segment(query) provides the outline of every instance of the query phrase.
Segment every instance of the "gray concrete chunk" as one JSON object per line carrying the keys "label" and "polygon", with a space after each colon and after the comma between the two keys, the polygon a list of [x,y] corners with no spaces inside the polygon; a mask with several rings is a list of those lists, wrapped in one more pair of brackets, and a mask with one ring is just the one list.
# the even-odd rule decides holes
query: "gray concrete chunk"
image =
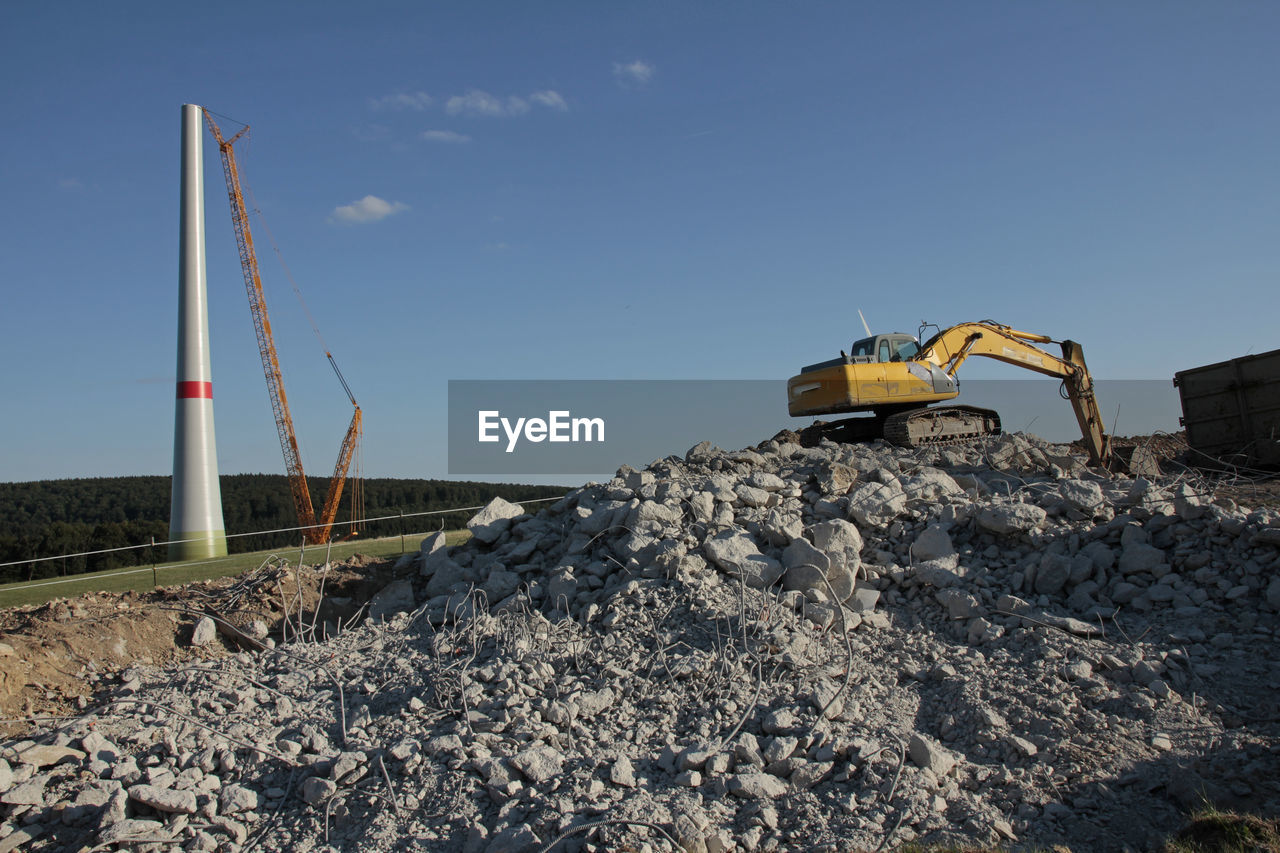
{"label": "gray concrete chunk", "polygon": [[911,547],[911,554],[916,560],[924,561],[948,557],[957,554],[949,534],[944,526],[940,524],[931,524],[920,534],[916,538]]}
{"label": "gray concrete chunk", "polygon": [[1152,545],[1141,543],[1134,543],[1125,548],[1121,554],[1118,563],[1118,570],[1126,576],[1143,572],[1151,572],[1166,563],[1166,556],[1164,551]]}
{"label": "gray concrete chunk", "polygon": [[731,529],[722,532],[703,543],[703,550],[711,561],[732,577],[742,576],[749,587],[763,589],[773,584],[783,575],[782,565],[772,558],[760,553],[753,540],[742,531]]}
{"label": "gray concrete chunk", "polygon": [[213,619],[207,616],[204,616],[199,619],[194,627],[191,641],[193,646],[206,646],[216,641],[217,633],[217,626]]}
{"label": "gray concrete chunk", "polygon": [[1092,512],[1104,503],[1105,497],[1101,487],[1095,482],[1080,480],[1064,480],[1059,483],[1059,493],[1066,502],[1075,508],[1083,512]]}
{"label": "gray concrete chunk", "polygon": [[511,520],[524,514],[524,510],[520,505],[511,503],[500,497],[495,497],[467,522],[467,527],[476,539],[485,543],[492,543],[502,536],[510,526]]}
{"label": "gray concrete chunk", "polygon": [[877,528],[887,524],[904,511],[907,505],[907,496],[899,482],[895,478],[885,483],[863,483],[852,488],[848,495],[850,517],[865,527]]}
{"label": "gray concrete chunk", "polygon": [[0,802],[12,805],[44,805],[45,790],[48,779],[47,774],[35,778],[11,788],[0,796]]}
{"label": "gray concrete chunk", "polygon": [[727,785],[729,792],[735,796],[751,799],[776,799],[785,795],[788,791],[789,786],[786,782],[774,776],[764,773],[749,773],[730,776]]}
{"label": "gray concrete chunk", "polygon": [[908,746],[908,752],[911,759],[917,766],[931,770],[937,777],[945,776],[955,765],[956,759],[949,751],[942,747],[933,739],[919,733],[913,733]]}
{"label": "gray concrete chunk", "polygon": [[531,782],[535,784],[547,781],[561,773],[564,759],[560,752],[546,745],[537,745],[518,753],[511,758],[511,764]]}
{"label": "gray concrete chunk", "polygon": [[136,785],[129,788],[127,792],[130,799],[159,811],[168,813],[195,814],[197,810],[197,800],[194,792],[159,788],[149,785]]}
{"label": "gray concrete chunk", "polygon": [[305,802],[313,806],[321,804],[336,792],[338,786],[333,781],[317,777],[310,777],[302,784],[302,796]]}
{"label": "gray concrete chunk", "polygon": [[368,607],[368,615],[370,620],[376,622],[384,621],[395,614],[412,610],[416,604],[412,582],[406,579],[401,579],[389,583],[376,593],[370,600]]}
{"label": "gray concrete chunk", "polygon": [[241,812],[251,812],[257,809],[259,804],[259,796],[256,791],[237,784],[232,784],[223,788],[218,796],[222,814],[233,814]]}
{"label": "gray concrete chunk", "polygon": [[984,529],[1000,535],[1006,535],[1026,532],[1036,529],[1045,522],[1047,515],[1044,509],[1031,504],[1019,503],[1001,504],[984,508],[977,517],[977,523]]}

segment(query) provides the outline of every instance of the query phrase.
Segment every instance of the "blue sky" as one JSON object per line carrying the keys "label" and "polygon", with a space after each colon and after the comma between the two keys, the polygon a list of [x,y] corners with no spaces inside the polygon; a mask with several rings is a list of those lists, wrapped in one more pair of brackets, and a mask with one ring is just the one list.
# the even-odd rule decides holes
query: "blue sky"
{"label": "blue sky", "polygon": [[[883,331],[987,318],[1082,343],[1096,376],[1112,379],[1167,379],[1183,368],[1277,347],[1280,201],[1279,4],[1259,2],[425,3],[16,3],[0,6],[0,101],[3,105],[0,348],[7,374],[0,480],[169,472],[172,458],[180,105],[190,101],[253,126],[240,157],[253,197],[366,414],[365,474],[414,477],[444,474],[447,379],[784,379],[802,365],[831,357],[861,332],[856,309]],[[207,245],[219,462],[223,473],[282,470],[214,148],[206,146]],[[291,403],[309,472],[329,472],[349,411],[259,223],[253,223]],[[1014,368],[969,362],[965,378],[1027,378]],[[778,426],[796,425],[777,399]]]}

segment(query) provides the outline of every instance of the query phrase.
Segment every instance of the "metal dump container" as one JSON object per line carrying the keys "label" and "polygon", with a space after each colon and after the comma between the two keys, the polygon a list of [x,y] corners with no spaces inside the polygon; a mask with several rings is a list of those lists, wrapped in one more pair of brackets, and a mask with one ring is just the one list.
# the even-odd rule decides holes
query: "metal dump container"
{"label": "metal dump container", "polygon": [[1271,351],[1177,372],[1173,381],[1179,391],[1183,414],[1179,421],[1186,429],[1188,443],[1197,451],[1229,463],[1280,469],[1280,349]]}

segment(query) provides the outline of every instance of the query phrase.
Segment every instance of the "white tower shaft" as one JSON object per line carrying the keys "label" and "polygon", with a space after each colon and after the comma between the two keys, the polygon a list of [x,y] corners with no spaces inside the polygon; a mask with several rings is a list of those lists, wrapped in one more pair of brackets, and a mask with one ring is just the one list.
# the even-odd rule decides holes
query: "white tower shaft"
{"label": "white tower shaft", "polygon": [[187,540],[168,547],[171,559],[195,559],[226,555],[227,550],[217,466],[212,394],[205,258],[202,151],[202,109],[190,104],[182,106],[177,379],[170,540]]}

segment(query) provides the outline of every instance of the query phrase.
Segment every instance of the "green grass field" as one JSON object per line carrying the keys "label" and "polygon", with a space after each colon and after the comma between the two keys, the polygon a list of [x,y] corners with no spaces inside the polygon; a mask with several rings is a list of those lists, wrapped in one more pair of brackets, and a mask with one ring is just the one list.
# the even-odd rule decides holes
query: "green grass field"
{"label": "green grass field", "polygon": [[[257,568],[274,553],[294,566],[299,562],[299,547],[251,552],[210,560],[158,564],[154,570],[149,566],[125,568],[58,578],[0,585],[0,608],[45,603],[57,598],[70,598],[89,592],[149,591],[156,586],[168,586],[232,576]],[[402,537],[397,536],[378,539],[362,540],[333,544],[330,561],[339,562],[357,553],[379,558],[396,558],[402,553]],[[324,546],[311,546],[302,554],[304,563],[311,565],[324,563],[326,550]],[[405,534],[403,538],[403,550],[415,551],[427,533]],[[451,547],[470,538],[466,530],[447,532],[447,542]]]}

